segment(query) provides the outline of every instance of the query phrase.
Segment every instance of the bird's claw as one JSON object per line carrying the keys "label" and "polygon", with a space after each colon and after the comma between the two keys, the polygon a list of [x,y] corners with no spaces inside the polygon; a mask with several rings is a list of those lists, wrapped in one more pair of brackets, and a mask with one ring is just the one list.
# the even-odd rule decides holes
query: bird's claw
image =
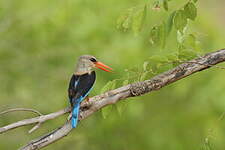
{"label": "bird's claw", "polygon": [[88,95],[85,99],[89,104],[89,100],[90,100],[89,96]]}

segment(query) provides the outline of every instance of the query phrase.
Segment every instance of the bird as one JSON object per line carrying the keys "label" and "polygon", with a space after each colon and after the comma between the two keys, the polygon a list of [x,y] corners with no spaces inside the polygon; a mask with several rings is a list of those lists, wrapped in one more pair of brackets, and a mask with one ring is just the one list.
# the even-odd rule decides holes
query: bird
{"label": "bird", "polygon": [[97,60],[94,56],[88,55],[83,55],[79,57],[75,70],[70,80],[69,85],[68,91],[68,95],[72,110],[71,111],[71,124],[72,128],[76,128],[78,121],[80,105],[83,100],[88,97],[88,95],[92,89],[95,82],[96,78],[95,68],[98,68],[107,72],[112,72],[112,68],[111,68],[108,66]]}

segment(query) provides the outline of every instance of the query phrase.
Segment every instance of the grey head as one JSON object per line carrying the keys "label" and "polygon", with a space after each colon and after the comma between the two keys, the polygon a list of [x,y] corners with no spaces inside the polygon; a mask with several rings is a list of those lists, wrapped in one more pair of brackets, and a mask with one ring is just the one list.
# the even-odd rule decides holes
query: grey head
{"label": "grey head", "polygon": [[90,55],[83,55],[79,57],[75,70],[75,74],[82,75],[80,74],[90,73],[92,72],[94,67],[95,67],[95,64],[97,61],[95,57]]}

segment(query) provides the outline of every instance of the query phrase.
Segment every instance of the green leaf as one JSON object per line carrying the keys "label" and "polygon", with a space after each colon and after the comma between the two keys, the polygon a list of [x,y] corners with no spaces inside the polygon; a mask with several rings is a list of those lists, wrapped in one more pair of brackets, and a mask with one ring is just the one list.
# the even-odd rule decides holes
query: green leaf
{"label": "green leaf", "polygon": [[179,50],[178,57],[180,59],[185,60],[189,60],[195,58],[197,54],[195,51],[193,51],[186,49],[181,49],[183,50]]}
{"label": "green leaf", "polygon": [[146,71],[147,69],[147,67],[149,63],[150,62],[146,61],[143,63],[143,70]]}
{"label": "green leaf", "polygon": [[109,116],[112,111],[113,105],[109,105],[107,106],[102,108],[101,110],[103,118],[105,119]]}
{"label": "green leaf", "polygon": [[179,44],[182,44],[184,40],[184,34],[178,30],[177,33],[177,40]]}
{"label": "green leaf", "polygon": [[132,29],[135,35],[139,35],[138,34],[141,30],[144,23],[144,21],[146,16],[147,6],[145,5],[142,9],[137,11],[133,16],[132,21]]}
{"label": "green leaf", "polygon": [[165,23],[163,23],[159,26],[159,30],[160,44],[162,48],[164,48],[166,44],[166,38],[167,34],[166,31],[166,27]]}
{"label": "green leaf", "polygon": [[168,1],[167,0],[163,0],[163,6],[166,11],[168,11]]}
{"label": "green leaf", "polygon": [[162,24],[158,26],[154,26],[151,30],[150,35],[150,41],[152,44],[156,44],[161,46],[163,48],[165,47],[166,41],[166,34],[167,36],[166,30],[167,32],[166,28],[166,24],[164,23],[162,23]]}
{"label": "green leaf", "polygon": [[101,93],[103,93],[109,90],[112,84],[112,81],[110,81],[101,89]]}
{"label": "green leaf", "polygon": [[157,10],[160,9],[160,4],[159,0],[155,0],[157,1],[154,1],[153,5],[153,9]]}
{"label": "green leaf", "polygon": [[126,31],[131,27],[133,12],[134,12],[134,8],[131,8],[129,9],[117,19],[117,29],[124,31]]}
{"label": "green leaf", "polygon": [[115,89],[116,85],[116,80],[112,80],[114,81],[110,81],[101,89],[101,93],[103,93],[110,90]]}
{"label": "green leaf", "polygon": [[[123,111],[127,105],[128,104],[124,101],[118,101],[120,102],[116,103],[116,108],[120,116],[121,114],[122,116]],[[128,84],[129,84],[129,80],[124,80],[122,84],[124,86]]]}
{"label": "green leaf", "polygon": [[158,44],[160,41],[160,33],[159,26],[155,26],[151,29],[150,34],[150,42],[153,44]]}
{"label": "green leaf", "polygon": [[125,101],[120,101],[116,104],[116,108],[120,116],[121,116],[124,111],[126,106],[127,106],[127,102]]}
{"label": "green leaf", "polygon": [[123,28],[123,24],[124,22],[127,18],[128,17],[124,15],[120,15],[122,16],[118,17],[117,22],[117,27],[116,25],[117,29],[118,29],[122,30]]}
{"label": "green leaf", "polygon": [[195,3],[189,2],[184,6],[184,10],[186,17],[194,21],[197,15],[197,9],[194,4]]}
{"label": "green leaf", "polygon": [[159,55],[154,55],[149,58],[151,64],[151,62],[163,63],[167,63],[168,61],[167,57]]}
{"label": "green leaf", "polygon": [[180,10],[176,11],[176,13],[174,17],[174,25],[176,29],[182,32],[184,28],[187,24],[187,19],[185,14],[183,10]]}
{"label": "green leaf", "polygon": [[192,34],[188,34],[185,39],[184,41],[184,45],[189,48],[195,49],[196,45],[196,37]]}
{"label": "green leaf", "polygon": [[108,90],[112,90],[116,88],[116,80],[113,80],[111,84],[111,88]]}
{"label": "green leaf", "polygon": [[[175,67],[179,64],[181,64],[177,61],[179,61],[178,56],[178,54],[177,53],[174,53],[166,55],[167,58],[169,63],[173,66],[174,67]],[[172,63],[173,64],[171,64],[171,63]]]}
{"label": "green leaf", "polygon": [[168,36],[171,31],[173,26],[173,20],[176,13],[176,11],[175,11],[171,13],[167,21],[166,26],[167,34]]}
{"label": "green leaf", "polygon": [[194,4],[195,3],[199,0],[193,0]]}
{"label": "green leaf", "polygon": [[140,77],[140,81],[142,81],[147,77],[148,73],[149,72],[146,72],[142,73]]}
{"label": "green leaf", "polygon": [[[110,90],[115,89],[116,85],[116,80],[112,80],[114,81],[110,81],[102,88],[101,93],[103,93]],[[108,117],[108,116],[111,112],[113,107],[112,105],[108,105],[108,106],[101,109],[102,115],[104,119]]]}
{"label": "green leaf", "polygon": [[169,62],[173,62],[178,60],[178,58],[177,54],[169,54],[166,56]]}

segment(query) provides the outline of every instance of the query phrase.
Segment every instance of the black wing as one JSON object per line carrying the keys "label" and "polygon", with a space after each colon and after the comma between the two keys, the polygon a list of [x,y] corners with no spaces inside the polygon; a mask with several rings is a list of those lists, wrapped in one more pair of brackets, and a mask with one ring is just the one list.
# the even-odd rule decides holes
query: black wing
{"label": "black wing", "polygon": [[87,96],[87,95],[90,91],[94,84],[96,77],[95,73],[93,70],[90,74],[88,73],[81,75],[73,75],[71,78],[68,91],[68,95],[70,100],[71,106],[75,106],[73,105],[80,102],[81,95],[83,97]]}

